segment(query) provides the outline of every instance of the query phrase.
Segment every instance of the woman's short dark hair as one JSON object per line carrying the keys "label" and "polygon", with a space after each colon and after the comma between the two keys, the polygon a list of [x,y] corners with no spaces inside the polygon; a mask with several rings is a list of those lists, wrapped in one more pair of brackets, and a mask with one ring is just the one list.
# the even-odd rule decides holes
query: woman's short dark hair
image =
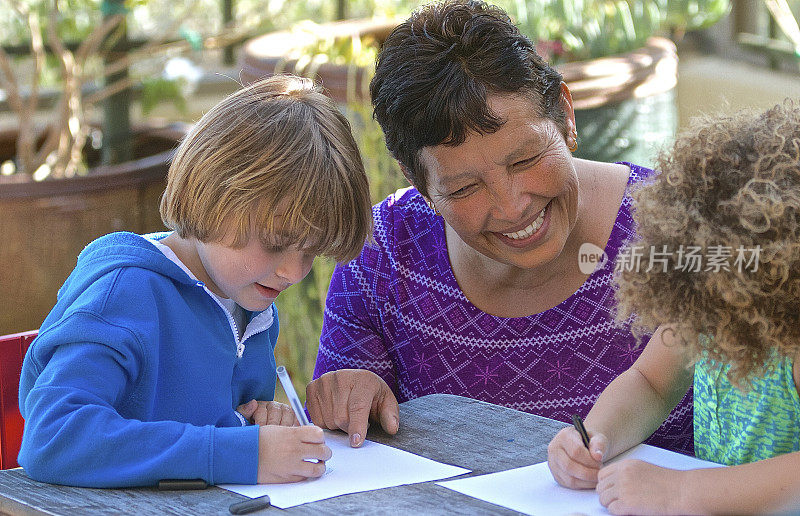
{"label": "woman's short dark hair", "polygon": [[566,116],[560,102],[562,77],[536,53],[532,42],[520,32],[503,10],[480,1],[449,0],[423,6],[392,31],[378,55],[375,75],[370,85],[370,90],[375,117],[383,129],[389,151],[406,169],[407,178],[423,195],[427,196],[427,174],[417,155],[423,147],[441,145],[457,146],[464,142],[468,132],[493,133],[505,122],[491,112],[486,99],[491,93],[524,94],[540,106],[541,114],[555,121],[566,136]]}

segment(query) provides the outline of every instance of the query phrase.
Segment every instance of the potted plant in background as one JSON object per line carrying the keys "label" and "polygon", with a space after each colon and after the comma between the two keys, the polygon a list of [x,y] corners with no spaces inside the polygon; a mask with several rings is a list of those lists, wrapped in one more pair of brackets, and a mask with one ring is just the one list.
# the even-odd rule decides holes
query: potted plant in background
{"label": "potted plant in background", "polygon": [[[510,14],[522,31],[534,41],[540,53],[560,70],[572,91],[580,135],[579,157],[608,161],[627,160],[649,165],[655,145],[674,135],[677,120],[673,89],[677,81],[677,55],[674,44],[664,35],[680,35],[687,30],[703,28],[717,22],[729,10],[729,0],[493,0]],[[349,20],[318,25],[309,23],[296,25],[293,29],[264,35],[246,42],[241,55],[242,78],[247,82],[272,73],[289,72],[312,77],[326,87],[333,98],[343,103],[368,102],[368,85],[376,51],[399,18]]]}
{"label": "potted plant in background", "polygon": [[[126,230],[142,233],[162,229],[158,206],[173,149],[187,130],[183,124],[129,126],[127,103],[115,101],[136,86],[147,102],[147,90],[129,68],[134,64],[160,56],[174,56],[190,46],[189,41],[165,41],[167,35],[147,41],[142,48],[122,53],[117,52],[125,40],[126,11],[121,0],[91,0],[61,4],[56,0],[35,3],[10,0],[21,39],[29,46],[28,56],[11,55],[0,47],[0,81],[11,116],[3,115],[14,126],[0,131],[0,260],[5,265],[0,272],[0,298],[5,300],[0,317],[0,334],[36,329],[55,302],[56,292],[74,266],[78,253],[94,238],[113,231]],[[180,101],[179,88],[153,76],[151,66],[149,84],[157,86],[158,101],[167,96]],[[108,124],[101,125],[96,121],[105,102],[106,119],[116,123],[121,134],[110,153]],[[217,37],[213,44],[222,45],[233,32]],[[122,157],[124,162],[113,162],[108,156]],[[66,44],[67,39],[80,40],[79,44]],[[127,146],[131,152],[116,150]]]}
{"label": "potted plant in background", "polygon": [[240,57],[241,75],[244,82],[251,82],[265,76],[281,73],[290,73],[310,77],[324,86],[328,95],[341,104],[362,103],[369,104],[369,83],[378,48],[397,24],[402,21],[403,17],[369,18],[347,20],[318,24],[306,19],[285,30],[268,33],[248,41],[244,45]]}
{"label": "potted plant in background", "polygon": [[[573,93],[580,141],[577,156],[604,161],[632,161],[646,165],[650,163],[655,146],[674,136],[677,120],[674,92],[677,76],[677,56],[674,43],[663,36],[705,27],[719,20],[728,10],[728,0],[490,0],[504,8],[535,43],[539,52],[560,70]],[[400,2],[395,8],[403,16],[358,19],[320,24],[304,22],[288,30],[266,34],[245,42],[240,55],[241,78],[245,83],[275,73],[292,73],[311,77],[323,85],[347,114],[365,161],[375,202],[407,183],[385,148],[380,127],[372,120],[368,89],[377,50],[393,27],[421,2]],[[277,351],[300,386],[311,379],[321,327],[321,318],[333,263],[318,259],[307,280],[278,300],[279,308],[296,324],[283,326]]]}
{"label": "potted plant in background", "polygon": [[528,0],[524,2],[506,2],[509,11],[518,22],[521,30],[534,40],[541,54],[559,69],[572,92],[580,144],[575,156],[602,161],[630,161],[650,166],[657,145],[673,137],[677,126],[677,111],[674,94],[677,78],[678,58],[674,43],[664,36],[681,37],[685,31],[704,28],[716,22],[729,11],[729,0]]}

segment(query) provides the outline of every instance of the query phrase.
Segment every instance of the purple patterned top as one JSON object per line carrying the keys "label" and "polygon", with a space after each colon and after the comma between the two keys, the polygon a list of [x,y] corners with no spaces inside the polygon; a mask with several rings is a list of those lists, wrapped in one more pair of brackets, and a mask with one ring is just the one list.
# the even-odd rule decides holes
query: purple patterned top
{"label": "purple patterned top", "polygon": [[[373,208],[376,244],[366,246],[358,258],[337,268],[330,283],[314,377],[343,367],[373,370],[389,384],[400,402],[428,394],[445,393],[466,396],[571,423],[571,414],[586,415],[601,391],[632,364],[642,348],[635,349],[635,339],[628,329],[616,327],[609,313],[613,307],[613,268],[619,247],[634,234],[631,213],[630,186],[653,172],[630,163],[631,172],[626,192],[605,250],[609,258],[605,266],[596,270],[574,294],[553,309],[527,317],[505,318],[490,315],[476,308],[462,293],[451,269],[446,246],[443,219],[433,214],[415,188],[401,189]],[[692,401],[690,391],[648,443],[686,453],[693,453]]]}

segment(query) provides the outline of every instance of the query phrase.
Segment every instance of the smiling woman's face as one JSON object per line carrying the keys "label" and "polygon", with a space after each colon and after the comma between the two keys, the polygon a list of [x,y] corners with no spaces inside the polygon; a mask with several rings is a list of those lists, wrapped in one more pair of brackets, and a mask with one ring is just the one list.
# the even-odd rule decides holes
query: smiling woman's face
{"label": "smiling woman's face", "polygon": [[[427,168],[428,188],[431,199],[446,222],[466,245],[497,262],[524,269],[533,269],[551,262],[561,253],[576,222],[578,206],[578,180],[569,149],[556,123],[540,115],[536,105],[532,101],[516,95],[491,95],[487,102],[493,113],[506,121],[497,132],[486,134],[470,133],[465,142],[455,147],[440,145],[423,149],[419,155]],[[567,131],[574,128],[572,108],[567,106]]]}

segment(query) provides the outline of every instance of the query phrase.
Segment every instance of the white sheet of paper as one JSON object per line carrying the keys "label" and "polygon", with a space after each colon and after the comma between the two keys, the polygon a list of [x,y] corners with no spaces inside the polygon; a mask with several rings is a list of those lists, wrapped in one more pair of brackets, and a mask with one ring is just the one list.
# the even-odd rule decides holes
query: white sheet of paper
{"label": "white sheet of paper", "polygon": [[332,450],[332,458],[326,463],[327,471],[322,477],[291,484],[246,485],[224,484],[219,487],[253,498],[264,495],[270,495],[271,505],[281,508],[285,508],[347,494],[447,478],[470,472],[470,470],[437,462],[408,452],[367,440],[360,448],[350,448],[348,441],[348,436],[342,433],[326,431],[326,443]]}
{"label": "white sheet of paper", "polygon": [[[558,485],[552,476],[546,462],[495,473],[436,483],[466,495],[530,515],[609,515],[607,511],[600,503],[595,490],[571,490]],[[647,445],[640,445],[618,456],[614,461],[630,458],[638,459],[660,466],[681,470],[716,467],[722,467],[717,464]]]}

